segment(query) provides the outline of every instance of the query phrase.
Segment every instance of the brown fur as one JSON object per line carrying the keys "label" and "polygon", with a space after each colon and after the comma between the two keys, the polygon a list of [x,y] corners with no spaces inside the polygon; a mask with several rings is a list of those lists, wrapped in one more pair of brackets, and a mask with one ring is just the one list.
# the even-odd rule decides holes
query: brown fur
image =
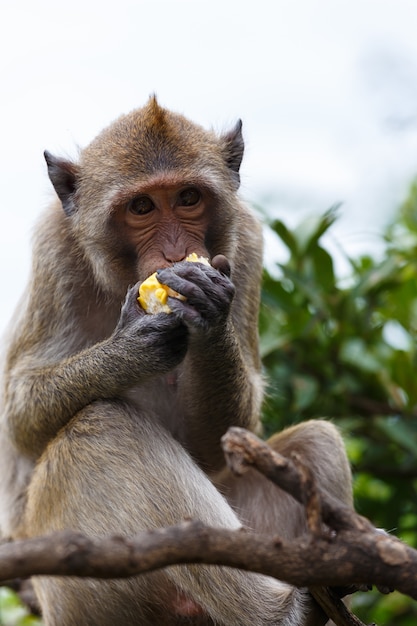
{"label": "brown fur", "polygon": [[[126,534],[176,523],[189,516],[216,526],[238,528],[242,521],[255,529],[294,537],[304,531],[303,510],[290,499],[253,473],[238,483],[226,472],[219,439],[231,424],[258,430],[262,392],[257,327],[262,259],[261,227],[236,194],[243,149],[240,122],[231,132],[220,137],[161,107],[153,97],[146,106],[118,119],[81,152],[78,164],[46,155],[50,177],[59,198],[42,217],[35,235],[32,275],[10,334],[5,360],[0,429],[0,531],[6,536],[25,537],[69,527],[97,536],[115,532]],[[306,593],[265,577],[215,567],[182,566],[121,582],[47,578],[34,580],[47,626],[126,624],[219,624],[299,626],[315,613]],[[350,473],[340,436],[332,425],[318,420],[273,437],[270,444],[282,453],[294,448],[311,464],[322,487],[348,503],[351,499]],[[172,302],[173,314],[145,315],[136,304],[137,287],[128,288],[160,268],[169,285],[183,287],[188,302]],[[209,258],[217,269],[179,262],[192,251]],[[181,194],[187,189],[198,189],[198,201],[189,206]],[[132,203],[137,198],[151,204],[152,210],[139,213]]]}

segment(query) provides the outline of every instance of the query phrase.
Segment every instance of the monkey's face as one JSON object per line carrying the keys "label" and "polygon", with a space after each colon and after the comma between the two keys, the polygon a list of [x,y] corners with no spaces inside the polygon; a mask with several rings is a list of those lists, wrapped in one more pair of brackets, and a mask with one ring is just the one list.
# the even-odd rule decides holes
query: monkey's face
{"label": "monkey's face", "polygon": [[125,191],[115,204],[112,221],[119,241],[124,244],[136,266],[136,280],[142,281],[155,271],[183,260],[194,251],[198,256],[211,257],[207,246],[207,234],[214,209],[214,199],[208,190],[199,184],[183,181],[179,182],[160,176],[130,191],[127,196]]}
{"label": "monkey's face", "polygon": [[154,98],[146,106],[120,118],[104,131],[82,152],[78,164],[46,154],[49,175],[62,204],[69,227],[83,254],[90,262],[97,283],[105,290],[122,297],[129,285],[145,280],[153,272],[183,259],[191,253],[210,258],[222,253],[232,261],[236,221],[239,217],[237,191],[239,184],[239,167],[244,153],[240,122],[227,134],[218,136],[159,106]]}

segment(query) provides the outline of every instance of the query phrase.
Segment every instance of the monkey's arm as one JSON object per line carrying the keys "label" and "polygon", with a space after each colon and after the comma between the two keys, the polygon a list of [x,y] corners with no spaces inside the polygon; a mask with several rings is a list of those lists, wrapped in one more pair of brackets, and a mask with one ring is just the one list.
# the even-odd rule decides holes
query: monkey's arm
{"label": "monkey's arm", "polygon": [[178,381],[181,404],[184,417],[184,443],[190,452],[207,471],[215,471],[224,465],[224,457],[220,447],[220,439],[230,425],[239,425],[253,430],[258,424],[263,389],[258,366],[257,345],[252,353],[245,348],[231,314],[231,304],[236,291],[229,277],[210,267],[194,264],[184,263],[158,272],[158,279],[185,296],[186,302],[169,297],[169,304],[174,312],[190,329],[188,352],[183,364],[184,369]]}
{"label": "monkey's arm", "polygon": [[190,337],[189,350],[184,363],[188,370],[181,388],[187,428],[185,435],[186,446],[206,471],[215,471],[224,466],[224,455],[220,447],[220,439],[230,425],[238,425],[252,430],[256,428],[259,419],[263,387],[260,376],[251,366],[250,362],[243,356],[233,325],[230,321],[225,327],[214,332]]}
{"label": "monkey's arm", "polygon": [[[52,437],[81,409],[95,400],[116,397],[132,386],[141,383],[158,374],[170,371],[183,359],[187,348],[187,329],[176,317],[162,314],[151,316],[133,316],[130,312],[132,297],[128,297],[123,308],[119,324],[111,337],[77,353],[52,364],[45,365],[43,354],[47,352],[47,345],[41,345],[34,356],[21,356],[8,374],[6,382],[6,419],[11,436],[16,446],[31,457],[37,457]],[[11,351],[16,347],[12,344]]]}

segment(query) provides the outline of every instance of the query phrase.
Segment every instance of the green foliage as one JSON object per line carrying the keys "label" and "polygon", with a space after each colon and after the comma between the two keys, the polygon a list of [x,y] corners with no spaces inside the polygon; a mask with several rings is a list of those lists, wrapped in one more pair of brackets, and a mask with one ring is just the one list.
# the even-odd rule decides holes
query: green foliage
{"label": "green foliage", "polygon": [[42,621],[30,614],[27,608],[23,606],[19,598],[15,592],[5,587],[0,588],[0,626],[42,626]]}
{"label": "green foliage", "polygon": [[[330,229],[336,218],[336,211],[332,209],[321,216],[307,219],[291,231],[279,219],[269,225],[288,250],[288,261],[278,265],[273,275],[265,270],[260,323],[262,357],[269,385],[264,411],[264,422],[268,434],[294,423],[316,417],[329,417],[342,428],[354,473],[355,503],[358,512],[417,548],[417,386],[416,381],[417,343],[417,182],[394,224],[387,229],[385,254],[381,261],[366,255],[350,261],[351,276],[342,282],[335,274],[333,258],[321,243],[322,235]],[[407,626],[417,623],[417,606],[407,598],[394,594],[387,596],[371,593],[356,596],[357,614],[365,621],[386,625]]]}

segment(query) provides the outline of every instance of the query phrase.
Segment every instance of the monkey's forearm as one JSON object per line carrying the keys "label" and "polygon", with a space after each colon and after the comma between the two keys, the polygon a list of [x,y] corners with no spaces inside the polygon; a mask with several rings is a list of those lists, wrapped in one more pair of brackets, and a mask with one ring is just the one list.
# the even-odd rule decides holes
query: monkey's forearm
{"label": "monkey's forearm", "polygon": [[132,350],[129,342],[122,338],[115,340],[111,338],[51,366],[18,368],[10,374],[7,392],[6,408],[9,430],[17,447],[32,456],[38,456],[48,442],[69,419],[81,409],[95,400],[114,397],[153,374],[147,365],[148,361],[140,352]]}
{"label": "monkey's forearm", "polygon": [[248,360],[244,358],[230,323],[224,332],[196,338],[190,344],[186,360],[187,372],[181,384],[181,395],[185,409],[185,430],[184,435],[186,447],[205,469],[209,471],[219,469],[224,463],[224,456],[220,446],[220,439],[230,425],[237,425],[250,429],[255,428],[259,418],[263,389],[260,375]]}

